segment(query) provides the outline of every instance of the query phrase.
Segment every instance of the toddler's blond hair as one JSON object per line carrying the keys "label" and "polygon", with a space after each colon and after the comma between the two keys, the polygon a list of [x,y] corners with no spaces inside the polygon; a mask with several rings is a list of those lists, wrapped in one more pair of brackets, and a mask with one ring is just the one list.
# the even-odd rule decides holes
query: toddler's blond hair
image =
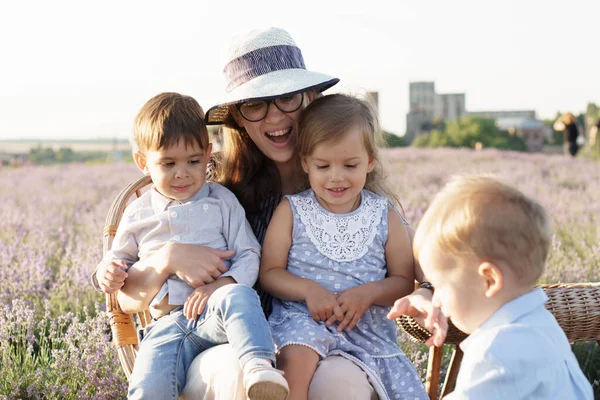
{"label": "toddler's blond hair", "polygon": [[546,211],[538,202],[511,186],[492,176],[455,176],[435,198],[418,225],[414,240],[415,257],[418,257],[419,250],[431,240],[437,241],[440,251],[459,257],[473,257],[482,262],[487,261],[497,265],[503,264],[509,267],[524,284],[534,284],[543,272],[551,241],[551,221]]}

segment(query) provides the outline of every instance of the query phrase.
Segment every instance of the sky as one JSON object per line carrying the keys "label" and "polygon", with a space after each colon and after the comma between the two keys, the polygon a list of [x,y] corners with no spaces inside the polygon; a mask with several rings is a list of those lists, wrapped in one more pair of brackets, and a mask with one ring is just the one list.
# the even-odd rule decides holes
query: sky
{"label": "sky", "polygon": [[584,112],[588,102],[600,103],[600,56],[598,49],[600,34],[600,0],[556,0],[418,0],[364,1],[342,0],[264,1],[177,1],[134,0],[74,1],[22,1],[0,2],[0,139],[28,138],[59,139],[129,138],[134,116],[147,99],[163,91],[175,91],[194,96],[206,110],[223,99],[225,84],[222,70],[227,48],[232,37],[254,29],[275,26],[287,29],[301,49],[308,69],[336,76],[342,81],[330,91],[360,94],[370,90],[379,92],[380,123],[384,129],[400,135],[405,132],[409,81],[434,81],[438,93],[466,93],[467,111],[492,110],[535,109],[539,118],[553,118],[558,111]]}

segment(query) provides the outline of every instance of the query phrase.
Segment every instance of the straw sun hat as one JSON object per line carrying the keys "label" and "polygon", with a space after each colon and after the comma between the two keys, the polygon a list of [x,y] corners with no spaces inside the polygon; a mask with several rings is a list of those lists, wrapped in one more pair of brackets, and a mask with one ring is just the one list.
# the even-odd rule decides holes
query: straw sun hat
{"label": "straw sun hat", "polygon": [[228,114],[228,105],[235,104],[251,100],[268,100],[279,96],[293,94],[311,89],[323,91],[339,82],[338,78],[316,72],[308,71],[305,66],[301,51],[287,31],[279,28],[271,28],[262,30],[255,30],[233,40],[228,53],[224,72],[227,82],[226,95],[221,103],[209,109],[206,114],[207,125],[223,123]]}

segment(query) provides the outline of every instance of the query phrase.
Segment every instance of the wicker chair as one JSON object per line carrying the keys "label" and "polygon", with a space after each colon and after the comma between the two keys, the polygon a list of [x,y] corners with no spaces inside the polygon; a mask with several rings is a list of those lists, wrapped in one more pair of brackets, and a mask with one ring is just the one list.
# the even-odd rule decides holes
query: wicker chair
{"label": "wicker chair", "polygon": [[[138,338],[136,324],[132,315],[124,313],[121,309],[118,303],[116,293],[114,294],[106,294],[106,298],[107,310],[110,315],[110,325],[114,342],[117,349],[119,360],[128,380],[130,378],[137,353],[138,347]],[[151,179],[147,176],[143,176],[123,189],[113,202],[106,219],[103,234],[103,253],[105,253],[110,249],[119,224],[126,206],[136,197],[140,197],[143,188],[151,183]],[[145,311],[137,314],[139,324],[144,327],[152,320],[148,310]]]}
{"label": "wicker chair", "polygon": [[[600,283],[578,283],[568,284],[541,285],[549,299],[545,306],[554,316],[571,343],[578,341],[596,341],[600,346]],[[439,398],[442,398],[454,389],[463,353],[457,345],[468,336],[460,331],[450,323],[448,333],[445,344],[454,346],[449,368]],[[432,347],[430,351],[425,386],[430,399],[437,399],[438,388],[442,357],[442,348]],[[415,341],[423,343],[432,335],[412,318],[403,316],[397,320],[398,325]]]}

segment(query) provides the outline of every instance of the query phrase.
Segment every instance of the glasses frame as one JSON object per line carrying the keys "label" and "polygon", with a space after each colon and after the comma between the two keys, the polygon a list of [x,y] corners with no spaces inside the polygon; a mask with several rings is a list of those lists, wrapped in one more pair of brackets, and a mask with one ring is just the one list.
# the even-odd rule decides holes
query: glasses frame
{"label": "glasses frame", "polygon": [[[289,97],[289,95],[281,96],[272,99],[266,100],[253,100],[241,103],[236,104],[235,106],[238,111],[242,117],[246,120],[250,122],[257,122],[262,120],[268,115],[270,105],[273,104],[282,112],[287,113],[291,113],[296,111],[300,109],[304,102],[304,92],[300,92],[301,100],[297,108],[289,111],[284,110],[278,105],[277,100],[283,97]],[[261,118],[257,119],[250,119],[243,114],[241,107],[245,104],[251,102],[257,102],[260,101],[265,102],[267,105],[266,110],[264,114]],[[294,96],[298,94],[298,93],[291,95]]]}

